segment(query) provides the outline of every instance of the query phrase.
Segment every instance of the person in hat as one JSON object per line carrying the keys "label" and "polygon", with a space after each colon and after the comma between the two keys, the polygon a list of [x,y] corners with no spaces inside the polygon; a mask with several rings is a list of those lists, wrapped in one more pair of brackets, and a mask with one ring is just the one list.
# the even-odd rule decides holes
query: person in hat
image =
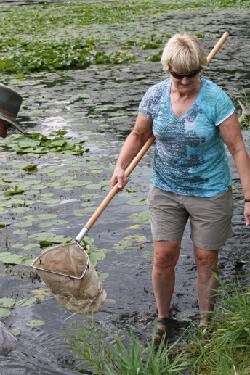
{"label": "person in hat", "polygon": [[[15,127],[21,133],[25,134],[16,123],[16,118],[20,108],[23,100],[22,96],[12,89],[4,85],[0,85],[0,138],[6,138],[8,134],[8,130],[10,126]],[[8,331],[4,325],[0,321],[0,355],[4,355],[9,353],[15,347],[16,343],[16,338],[12,334],[12,333]]]}
{"label": "person in hat", "polygon": [[16,123],[16,118],[21,106],[23,100],[22,96],[12,89],[4,85],[0,85],[0,138],[6,138],[8,134],[8,128],[13,125],[17,130],[23,134],[25,134]]}

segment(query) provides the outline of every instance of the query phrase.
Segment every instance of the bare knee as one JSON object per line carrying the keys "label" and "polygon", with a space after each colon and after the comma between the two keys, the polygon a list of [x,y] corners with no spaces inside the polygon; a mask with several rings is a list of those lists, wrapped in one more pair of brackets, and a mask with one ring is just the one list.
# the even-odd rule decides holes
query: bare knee
{"label": "bare knee", "polygon": [[180,249],[180,242],[178,241],[155,241],[154,244],[154,267],[159,270],[161,270],[169,268],[174,268],[176,264],[179,257]]}
{"label": "bare knee", "polygon": [[197,266],[197,269],[201,269],[211,271],[215,270],[217,268],[218,260],[218,250],[206,250],[200,249],[195,247],[194,249],[196,266]]}

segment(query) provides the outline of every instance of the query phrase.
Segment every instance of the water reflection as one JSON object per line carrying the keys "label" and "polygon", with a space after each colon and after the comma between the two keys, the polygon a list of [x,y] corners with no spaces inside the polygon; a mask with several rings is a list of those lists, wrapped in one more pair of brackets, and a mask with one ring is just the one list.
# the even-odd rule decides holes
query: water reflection
{"label": "water reflection", "polygon": [[56,117],[49,117],[45,119],[41,122],[41,128],[42,128],[44,133],[49,133],[53,131],[60,130],[70,130],[70,123],[67,122],[63,117],[59,116],[54,116]]}

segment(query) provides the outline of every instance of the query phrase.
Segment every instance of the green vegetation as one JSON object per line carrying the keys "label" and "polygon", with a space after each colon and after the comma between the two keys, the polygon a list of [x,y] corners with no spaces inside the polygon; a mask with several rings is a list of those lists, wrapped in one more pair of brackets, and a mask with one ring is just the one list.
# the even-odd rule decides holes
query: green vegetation
{"label": "green vegetation", "polygon": [[[137,47],[141,50],[146,49],[155,49],[162,46],[163,37],[168,38],[170,34],[151,35],[150,40],[138,40],[135,30],[134,39],[127,35],[119,35],[114,31],[120,28],[120,34],[122,34],[122,29],[129,24],[132,31],[134,22],[142,22],[152,17],[170,12],[191,11],[195,9],[209,8],[250,7],[250,2],[245,0],[203,1],[188,1],[184,0],[170,1],[130,1],[125,2],[115,1],[105,3],[77,2],[63,2],[51,4],[46,3],[19,7],[12,5],[11,7],[0,5],[1,36],[0,41],[0,72],[10,74],[16,74],[21,78],[23,74],[33,72],[75,69],[83,69],[93,64],[120,64],[136,60],[136,53],[128,53],[123,46]],[[151,61],[158,61],[157,57],[151,57]],[[107,28],[111,26],[113,30]]]}
{"label": "green vegetation", "polygon": [[133,333],[125,333],[120,330],[115,333],[104,331],[94,322],[89,322],[88,327],[80,327],[76,329],[76,337],[71,340],[72,348],[84,361],[83,369],[78,366],[77,371],[86,370],[86,363],[89,367],[89,370],[93,371],[95,375],[175,375],[181,375],[187,367],[186,359],[179,356],[171,356],[175,346],[165,347],[162,343],[156,352],[152,340],[147,346],[143,346]]}
{"label": "green vegetation", "polygon": [[84,140],[79,141],[67,139],[67,132],[62,130],[52,132],[47,136],[40,133],[32,133],[25,135],[16,134],[9,137],[8,140],[0,140],[0,147],[2,150],[15,152],[18,154],[31,154],[42,155],[46,154],[50,152],[57,153],[70,153],[73,155],[81,155],[84,153],[89,151],[89,149],[83,147]]}
{"label": "green vegetation", "polygon": [[211,324],[209,335],[202,335],[191,344],[188,348],[188,356],[193,370],[190,374],[215,375],[248,375],[250,368],[250,289],[242,292],[238,291],[234,296],[226,296],[225,300],[221,304],[218,312],[218,316],[215,316],[215,322]]}
{"label": "green vegetation", "polygon": [[132,333],[127,334],[120,330],[115,333],[103,332],[100,326],[92,322],[86,327],[76,328],[76,337],[71,339],[72,349],[83,359],[86,370],[86,362],[95,375],[159,375],[178,374],[183,375],[185,368],[192,375],[248,375],[250,367],[250,307],[249,302],[250,290],[243,291],[239,289],[233,293],[226,294],[214,314],[213,321],[208,329],[200,330],[196,337],[191,337],[187,332],[182,334],[182,340],[186,333],[189,337],[185,345],[177,342],[173,345],[167,346],[161,345],[156,351],[151,340],[145,347]]}

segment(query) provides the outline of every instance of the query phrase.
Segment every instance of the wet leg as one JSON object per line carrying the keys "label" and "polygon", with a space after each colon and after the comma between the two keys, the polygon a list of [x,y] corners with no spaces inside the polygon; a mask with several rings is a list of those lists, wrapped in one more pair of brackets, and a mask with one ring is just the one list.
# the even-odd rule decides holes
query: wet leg
{"label": "wet leg", "polygon": [[175,279],[175,268],[177,261],[179,257],[180,249],[180,241],[154,241],[154,258],[152,276],[152,281],[155,298],[158,311],[158,318],[169,318],[169,311],[173,293],[174,289]]}
{"label": "wet leg", "polygon": [[205,250],[194,246],[195,261],[197,269],[197,277],[196,282],[198,298],[198,304],[199,306],[201,319],[200,322],[201,325],[206,325],[210,320],[209,313],[214,310],[214,305],[215,293],[218,286],[218,279],[215,273],[217,269],[218,263],[218,250]]}

